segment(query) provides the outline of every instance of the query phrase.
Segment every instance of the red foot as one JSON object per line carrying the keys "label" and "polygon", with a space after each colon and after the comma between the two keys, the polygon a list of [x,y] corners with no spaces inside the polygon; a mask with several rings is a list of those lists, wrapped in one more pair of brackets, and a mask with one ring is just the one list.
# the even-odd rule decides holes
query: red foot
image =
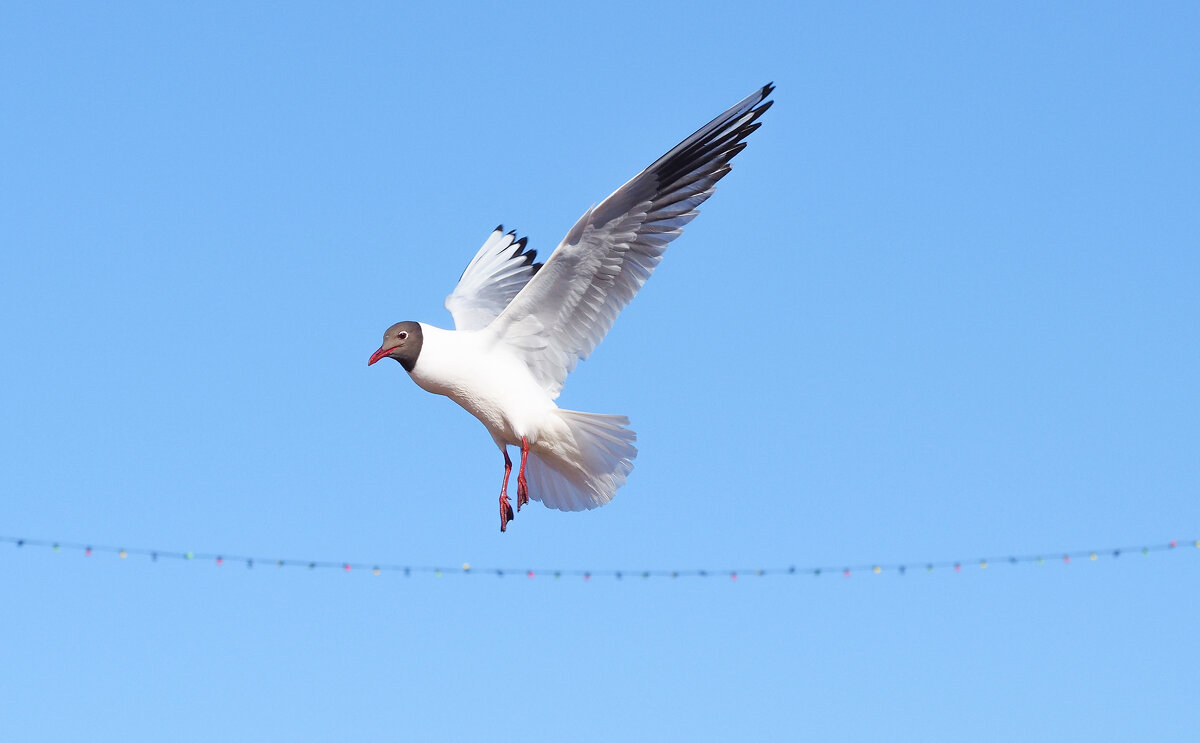
{"label": "red foot", "polygon": [[503,494],[499,498],[500,510],[500,531],[505,533],[507,523],[514,519],[514,513],[507,495]]}
{"label": "red foot", "polygon": [[505,532],[507,523],[514,518],[514,513],[507,495],[507,483],[511,472],[512,464],[506,450],[504,450],[505,468],[504,479],[502,483],[502,491],[499,500],[500,508],[501,532]]}
{"label": "red foot", "polygon": [[529,445],[526,438],[522,436],[521,443],[521,462],[517,482],[518,486],[517,501],[517,510],[519,511],[522,505],[527,504],[529,501],[527,480],[525,474],[527,460],[529,452]]}

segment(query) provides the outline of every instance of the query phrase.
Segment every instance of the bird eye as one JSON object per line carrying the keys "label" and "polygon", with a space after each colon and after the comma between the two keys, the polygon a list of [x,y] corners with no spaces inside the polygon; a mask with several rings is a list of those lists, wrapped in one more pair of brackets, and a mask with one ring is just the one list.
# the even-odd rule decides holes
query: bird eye
{"label": "bird eye", "polygon": [[403,340],[407,339],[408,335],[408,331],[401,331],[398,335],[399,340]]}

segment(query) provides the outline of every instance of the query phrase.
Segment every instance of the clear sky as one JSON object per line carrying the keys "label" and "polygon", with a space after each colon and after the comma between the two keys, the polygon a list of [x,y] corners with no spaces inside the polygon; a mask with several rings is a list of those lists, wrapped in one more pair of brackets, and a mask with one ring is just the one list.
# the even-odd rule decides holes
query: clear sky
{"label": "clear sky", "polygon": [[[0,6],[0,535],[172,550],[362,562],[608,570],[832,566],[965,559],[963,571],[636,579],[412,575],[193,562],[0,544],[0,738],[47,741],[811,739],[849,741],[1168,740],[1199,729],[1200,499],[1200,13],[1194,3],[808,4],[44,3]],[[480,424],[448,400],[421,392],[396,364],[365,365],[387,325],[408,318],[449,325],[441,301],[492,228],[503,221],[546,255],[582,212],[720,111],[772,79],[777,102],[714,195],[594,355],[567,380],[563,407],[629,415],[640,439],[636,469],[613,503],[592,513],[560,513],[532,504],[500,535],[496,503],[502,460]],[[1176,551],[1060,563],[1062,550],[1161,543],[1186,539]],[[978,557],[1046,553],[1047,564],[977,566]]]}

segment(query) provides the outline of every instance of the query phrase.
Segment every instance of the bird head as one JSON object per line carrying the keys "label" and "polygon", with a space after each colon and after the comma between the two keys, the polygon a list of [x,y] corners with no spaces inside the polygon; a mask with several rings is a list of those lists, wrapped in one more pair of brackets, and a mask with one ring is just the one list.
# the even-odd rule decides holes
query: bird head
{"label": "bird head", "polygon": [[408,321],[394,324],[385,331],[382,346],[369,358],[368,365],[372,365],[383,358],[392,358],[399,362],[407,371],[411,372],[415,365],[421,350],[423,339],[420,323]]}

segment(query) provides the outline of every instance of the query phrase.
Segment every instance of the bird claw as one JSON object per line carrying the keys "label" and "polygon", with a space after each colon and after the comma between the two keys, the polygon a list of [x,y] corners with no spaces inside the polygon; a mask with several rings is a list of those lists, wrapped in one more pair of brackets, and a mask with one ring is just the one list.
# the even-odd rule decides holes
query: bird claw
{"label": "bird claw", "polygon": [[499,500],[500,508],[500,531],[505,533],[508,522],[514,519],[514,512],[507,496],[502,494]]}
{"label": "bird claw", "polygon": [[519,511],[522,505],[529,503],[528,487],[525,477],[518,477],[517,502],[517,510]]}
{"label": "bird claw", "polygon": [[529,443],[527,438],[522,435],[520,444],[521,448],[521,458],[517,481],[518,485],[517,502],[517,510],[519,511],[521,506],[529,502],[528,487],[526,477],[526,469],[527,461],[530,449]]}

